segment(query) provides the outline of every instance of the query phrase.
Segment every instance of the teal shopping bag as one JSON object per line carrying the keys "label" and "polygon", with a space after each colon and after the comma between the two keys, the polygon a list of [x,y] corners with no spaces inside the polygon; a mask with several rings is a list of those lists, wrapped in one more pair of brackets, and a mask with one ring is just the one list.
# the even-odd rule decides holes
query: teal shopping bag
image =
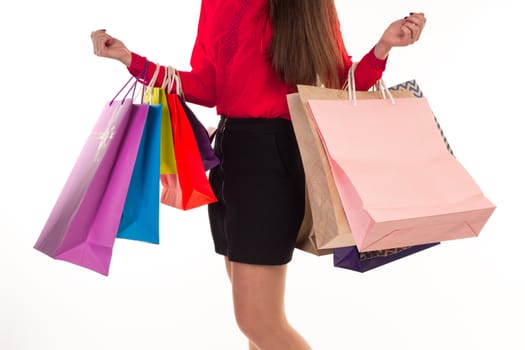
{"label": "teal shopping bag", "polygon": [[134,240],[158,244],[159,240],[160,164],[160,136],[162,112],[162,105],[150,105],[148,114],[133,172],[118,232],[117,237]]}

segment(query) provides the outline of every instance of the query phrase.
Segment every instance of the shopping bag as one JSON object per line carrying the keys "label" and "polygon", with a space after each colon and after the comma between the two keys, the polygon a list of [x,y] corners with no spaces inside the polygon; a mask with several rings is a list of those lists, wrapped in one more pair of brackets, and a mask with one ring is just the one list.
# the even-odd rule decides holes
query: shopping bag
{"label": "shopping bag", "polygon": [[[288,95],[288,104],[294,129],[302,158],[306,181],[306,200],[305,215],[298,236],[296,247],[317,255],[331,254],[333,248],[350,246],[355,244],[335,183],[328,159],[311,115],[306,106],[308,99],[348,100],[348,94],[346,90],[327,89],[319,87],[300,85],[297,93]],[[415,80],[411,80],[388,88],[397,98],[406,97],[423,97],[423,93]],[[358,98],[380,98],[379,91],[365,92],[357,91]],[[452,153],[451,148],[436,118],[435,120],[447,149]]]}
{"label": "shopping bag", "polygon": [[147,104],[134,105],[131,99],[125,98],[121,101],[113,100],[105,105],[98,120],[66,182],[52,211],[36,243],[34,248],[55,259],[69,262],[106,275],[108,274],[114,244],[126,196],[149,107]]}
{"label": "shopping bag", "polygon": [[476,182],[459,162],[443,145],[442,137],[426,98],[396,98],[394,93],[391,99],[353,99],[353,103],[347,100],[309,100],[308,105],[328,156],[338,191],[358,249],[362,252],[430,243],[477,236],[496,207],[483,194]]}
{"label": "shopping bag", "polygon": [[172,129],[170,114],[167,101],[165,88],[157,87],[147,87],[147,91],[145,95],[144,101],[154,105],[161,105],[161,112],[162,116],[161,118],[160,141],[160,174],[176,174],[177,170],[176,161],[174,153],[174,147]]}
{"label": "shopping bag", "polygon": [[200,121],[196,116],[187,103],[184,99],[177,95],[176,97],[178,98],[190,123],[196,140],[200,155],[202,159],[205,170],[209,170],[220,164],[219,163],[220,161],[216,155],[211,145],[210,137],[207,129]]}
{"label": "shopping bag", "polygon": [[324,255],[332,252],[332,248],[350,246],[355,244],[333,177],[329,162],[313,122],[305,107],[305,102],[310,98],[323,96],[325,89],[313,87],[309,89],[304,89],[300,93],[288,94],[287,100],[293,126],[299,148],[305,174],[306,191],[305,196],[305,215],[297,237],[296,247],[307,252],[318,255]]}
{"label": "shopping bag", "polygon": [[160,176],[160,135],[163,105],[157,104],[155,105],[150,105],[134,167],[118,231],[117,237],[152,243],[159,243],[159,200],[160,184],[159,180]]}
{"label": "shopping bag", "polygon": [[[356,246],[352,246],[339,248],[335,248],[333,251],[334,266],[360,272],[365,272],[395,261],[439,244],[440,243],[431,243],[421,245],[364,252],[359,252]],[[419,98],[423,97],[423,93],[419,86],[415,80],[410,80],[389,88],[390,91],[396,91],[401,92],[396,95],[399,96],[406,93],[406,97],[415,97]],[[444,133],[436,117],[434,119],[442,137],[447,150],[453,155],[452,150]]]}
{"label": "shopping bag", "polygon": [[[420,98],[424,97],[423,91],[418,84],[415,79],[407,81],[388,88],[390,93],[394,93],[396,97],[400,98],[409,97],[413,97]],[[445,135],[437,118],[434,115],[434,120],[446,147],[449,152],[454,155],[453,151]],[[366,93],[359,96],[362,98],[375,98],[372,94]]]}
{"label": "shopping bag", "polygon": [[167,81],[168,91],[172,91],[172,88],[175,87],[175,93],[174,98],[178,100],[184,111],[184,113],[190,124],[193,131],[194,135],[205,170],[209,170],[218,165],[220,161],[216,155],[211,144],[213,134],[210,135],[208,130],[200,121],[196,116],[185,100],[182,82],[178,70],[168,66],[166,70],[165,80]]}
{"label": "shopping bag", "polygon": [[175,156],[177,163],[177,175],[169,174],[161,175],[161,182],[162,186],[161,197],[161,203],[185,210],[190,209],[218,201],[217,200],[209,183],[193,130],[178,95],[173,93],[167,93],[167,99],[171,118],[174,142]]}
{"label": "shopping bag", "polygon": [[[167,75],[163,76],[163,81],[160,87],[155,87],[154,84],[156,83],[160,70],[161,65],[157,63],[156,68],[150,80],[150,82],[143,91],[144,92],[143,99],[144,101],[153,105],[162,105],[162,113],[160,137],[160,174],[176,174],[177,172],[176,162],[174,152],[174,147],[171,120],[169,109],[166,97],[166,89],[171,89],[173,86],[173,81],[169,80]],[[146,67],[150,63],[146,62]]]}
{"label": "shopping bag", "polygon": [[356,246],[337,248],[333,249],[333,256],[334,266],[360,272],[365,272],[376,268],[400,259],[440,244],[439,242],[433,243],[406,247],[386,249],[364,252],[360,252]]}

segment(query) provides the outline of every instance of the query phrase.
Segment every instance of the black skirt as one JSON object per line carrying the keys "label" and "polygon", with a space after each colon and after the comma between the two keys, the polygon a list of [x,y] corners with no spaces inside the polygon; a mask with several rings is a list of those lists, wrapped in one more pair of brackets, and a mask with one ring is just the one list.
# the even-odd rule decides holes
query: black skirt
{"label": "black skirt", "polygon": [[268,265],[280,265],[288,263],[291,259],[300,225],[304,216],[305,196],[304,172],[291,121],[282,119],[250,118],[228,118],[222,117],[218,127],[214,148],[221,161],[220,165],[210,171],[210,183],[219,201],[208,206],[210,224],[216,253],[227,256],[232,261],[251,264]]}

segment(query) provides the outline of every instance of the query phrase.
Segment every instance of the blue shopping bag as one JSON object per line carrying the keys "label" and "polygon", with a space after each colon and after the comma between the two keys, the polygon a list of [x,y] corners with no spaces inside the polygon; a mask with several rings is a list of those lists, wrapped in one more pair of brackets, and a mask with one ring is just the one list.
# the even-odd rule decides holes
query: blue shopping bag
{"label": "blue shopping bag", "polygon": [[118,238],[122,238],[158,244],[159,240],[160,169],[160,135],[162,112],[162,105],[150,105],[149,110],[133,172],[124,207],[117,236]]}

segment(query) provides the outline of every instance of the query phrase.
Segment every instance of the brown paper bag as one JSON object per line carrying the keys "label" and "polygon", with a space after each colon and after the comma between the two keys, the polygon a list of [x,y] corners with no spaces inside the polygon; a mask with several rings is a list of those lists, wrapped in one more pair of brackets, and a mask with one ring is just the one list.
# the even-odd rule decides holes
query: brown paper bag
{"label": "brown paper bag", "polygon": [[[355,245],[348,222],[341,203],[326,154],[309,111],[306,107],[306,102],[310,99],[320,99],[333,100],[348,99],[348,91],[303,85],[298,85],[298,92],[287,96],[292,122],[302,158],[306,181],[306,200],[305,215],[297,238],[296,247],[300,249],[316,255],[323,255],[331,253],[334,248],[345,247]],[[412,80],[389,88],[390,92],[394,98],[413,98],[423,96],[416,82]],[[379,90],[374,91],[356,91],[357,99],[383,98]],[[446,139],[444,138],[447,148],[451,151]]]}
{"label": "brown paper bag", "polygon": [[318,255],[324,255],[332,252],[331,248],[355,245],[333,178],[328,160],[312,119],[298,93],[287,96],[290,113],[304,168],[306,184],[305,209],[305,216],[297,237],[296,247],[307,252]]}

